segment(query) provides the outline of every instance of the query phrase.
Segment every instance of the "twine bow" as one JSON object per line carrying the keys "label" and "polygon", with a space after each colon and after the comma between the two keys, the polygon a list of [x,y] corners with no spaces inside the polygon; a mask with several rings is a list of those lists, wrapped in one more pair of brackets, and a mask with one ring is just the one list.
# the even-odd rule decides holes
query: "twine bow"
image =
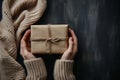
{"label": "twine bow", "polygon": [[62,39],[56,38],[50,38],[46,39],[46,42],[48,42],[48,41],[52,43],[58,42]]}
{"label": "twine bow", "polygon": [[45,44],[47,47],[47,43],[49,42],[51,43],[49,44],[54,43],[61,41],[61,39],[59,38],[49,38],[45,40]]}

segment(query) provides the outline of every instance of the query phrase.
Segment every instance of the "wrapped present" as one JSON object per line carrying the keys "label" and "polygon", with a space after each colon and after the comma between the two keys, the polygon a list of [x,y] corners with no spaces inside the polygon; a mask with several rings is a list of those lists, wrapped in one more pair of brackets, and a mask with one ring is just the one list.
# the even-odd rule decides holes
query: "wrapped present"
{"label": "wrapped present", "polygon": [[31,25],[31,52],[34,54],[46,54],[44,53],[49,54],[61,54],[67,49],[68,45],[68,25],[64,24],[66,25]]}

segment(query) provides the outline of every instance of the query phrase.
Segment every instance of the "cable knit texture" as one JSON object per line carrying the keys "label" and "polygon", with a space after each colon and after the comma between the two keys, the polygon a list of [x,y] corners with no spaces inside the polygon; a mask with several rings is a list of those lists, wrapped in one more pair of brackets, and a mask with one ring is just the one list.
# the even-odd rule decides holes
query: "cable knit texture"
{"label": "cable knit texture", "polygon": [[[26,77],[25,72],[23,68],[16,60],[17,52],[20,40],[21,36],[21,35],[26,29],[30,27],[30,25],[35,23],[38,19],[39,20],[45,10],[46,6],[46,0],[5,0],[3,1],[2,10],[2,19],[0,23],[0,80],[25,80]],[[32,63],[35,61],[28,61],[28,63]],[[43,64],[43,62],[38,62],[41,64]],[[34,79],[31,80],[39,80],[34,78]],[[37,70],[40,71],[40,68]],[[27,69],[27,67],[29,68],[27,65],[26,67]],[[40,61],[39,59],[38,61]],[[25,63],[27,64],[27,62]],[[35,66],[34,68],[36,68]],[[35,75],[34,77],[36,77]]]}
{"label": "cable knit texture", "polygon": [[[0,35],[5,44],[7,45],[6,48],[9,54],[14,58],[16,58],[16,54],[17,50],[16,46],[20,46],[19,45],[20,39],[22,34],[26,29],[30,27],[30,25],[34,23],[38,20],[39,20],[45,10],[46,6],[46,0],[5,0],[3,1],[2,12],[3,17],[2,19],[0,27],[1,27],[0,33],[1,33]],[[17,41],[17,45],[16,44]]]}
{"label": "cable knit texture", "polygon": [[[46,7],[46,0],[5,0],[3,1],[2,10],[2,19],[0,23],[0,80],[45,80],[47,75],[47,73],[44,62],[43,62],[42,58],[38,58],[30,60],[25,60],[24,63],[26,67],[27,71],[27,76],[25,73],[24,69],[16,60],[17,53],[19,44],[20,44],[20,40],[23,32],[28,28],[29,28],[31,24],[33,24],[38,20],[40,19],[44,12]],[[75,80],[74,76],[72,72],[72,70],[73,62],[69,61],[67,61],[57,60],[55,64],[55,68],[54,73],[55,80]]]}
{"label": "cable knit texture", "polygon": [[14,58],[10,56],[6,50],[4,49],[3,44],[3,42],[2,44],[0,40],[0,76],[1,74],[0,80],[18,80],[23,79],[21,80],[25,79],[25,75],[24,70],[20,64],[16,62]]}
{"label": "cable knit texture", "polygon": [[57,80],[75,80],[75,76],[73,74],[73,70],[72,72],[73,68],[73,61],[71,60],[57,60],[55,64],[54,73],[54,79]]}
{"label": "cable knit texture", "polygon": [[28,77],[27,75],[27,80],[46,80],[47,75],[46,71],[47,72],[45,68],[45,65],[42,59],[43,58],[40,58],[36,59],[28,60],[24,61],[24,62],[27,68],[28,74],[27,72]]}

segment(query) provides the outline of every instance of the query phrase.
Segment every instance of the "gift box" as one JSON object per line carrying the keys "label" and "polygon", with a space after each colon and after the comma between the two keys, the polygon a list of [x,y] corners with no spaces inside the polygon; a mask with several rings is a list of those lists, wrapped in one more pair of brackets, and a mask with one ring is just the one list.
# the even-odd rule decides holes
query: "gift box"
{"label": "gift box", "polygon": [[31,52],[34,54],[46,54],[44,53],[49,54],[60,54],[65,53],[63,52],[67,49],[68,45],[68,25],[66,24],[62,25],[31,25]]}

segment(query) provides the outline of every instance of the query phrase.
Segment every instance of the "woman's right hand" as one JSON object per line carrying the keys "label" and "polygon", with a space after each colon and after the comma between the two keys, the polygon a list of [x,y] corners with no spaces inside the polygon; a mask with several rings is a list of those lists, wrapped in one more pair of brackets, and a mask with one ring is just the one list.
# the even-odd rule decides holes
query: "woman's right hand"
{"label": "woman's right hand", "polygon": [[72,60],[77,52],[78,50],[78,41],[76,36],[73,30],[69,28],[69,32],[71,36],[69,38],[69,44],[68,48],[63,54],[61,58],[61,59],[68,60]]}

